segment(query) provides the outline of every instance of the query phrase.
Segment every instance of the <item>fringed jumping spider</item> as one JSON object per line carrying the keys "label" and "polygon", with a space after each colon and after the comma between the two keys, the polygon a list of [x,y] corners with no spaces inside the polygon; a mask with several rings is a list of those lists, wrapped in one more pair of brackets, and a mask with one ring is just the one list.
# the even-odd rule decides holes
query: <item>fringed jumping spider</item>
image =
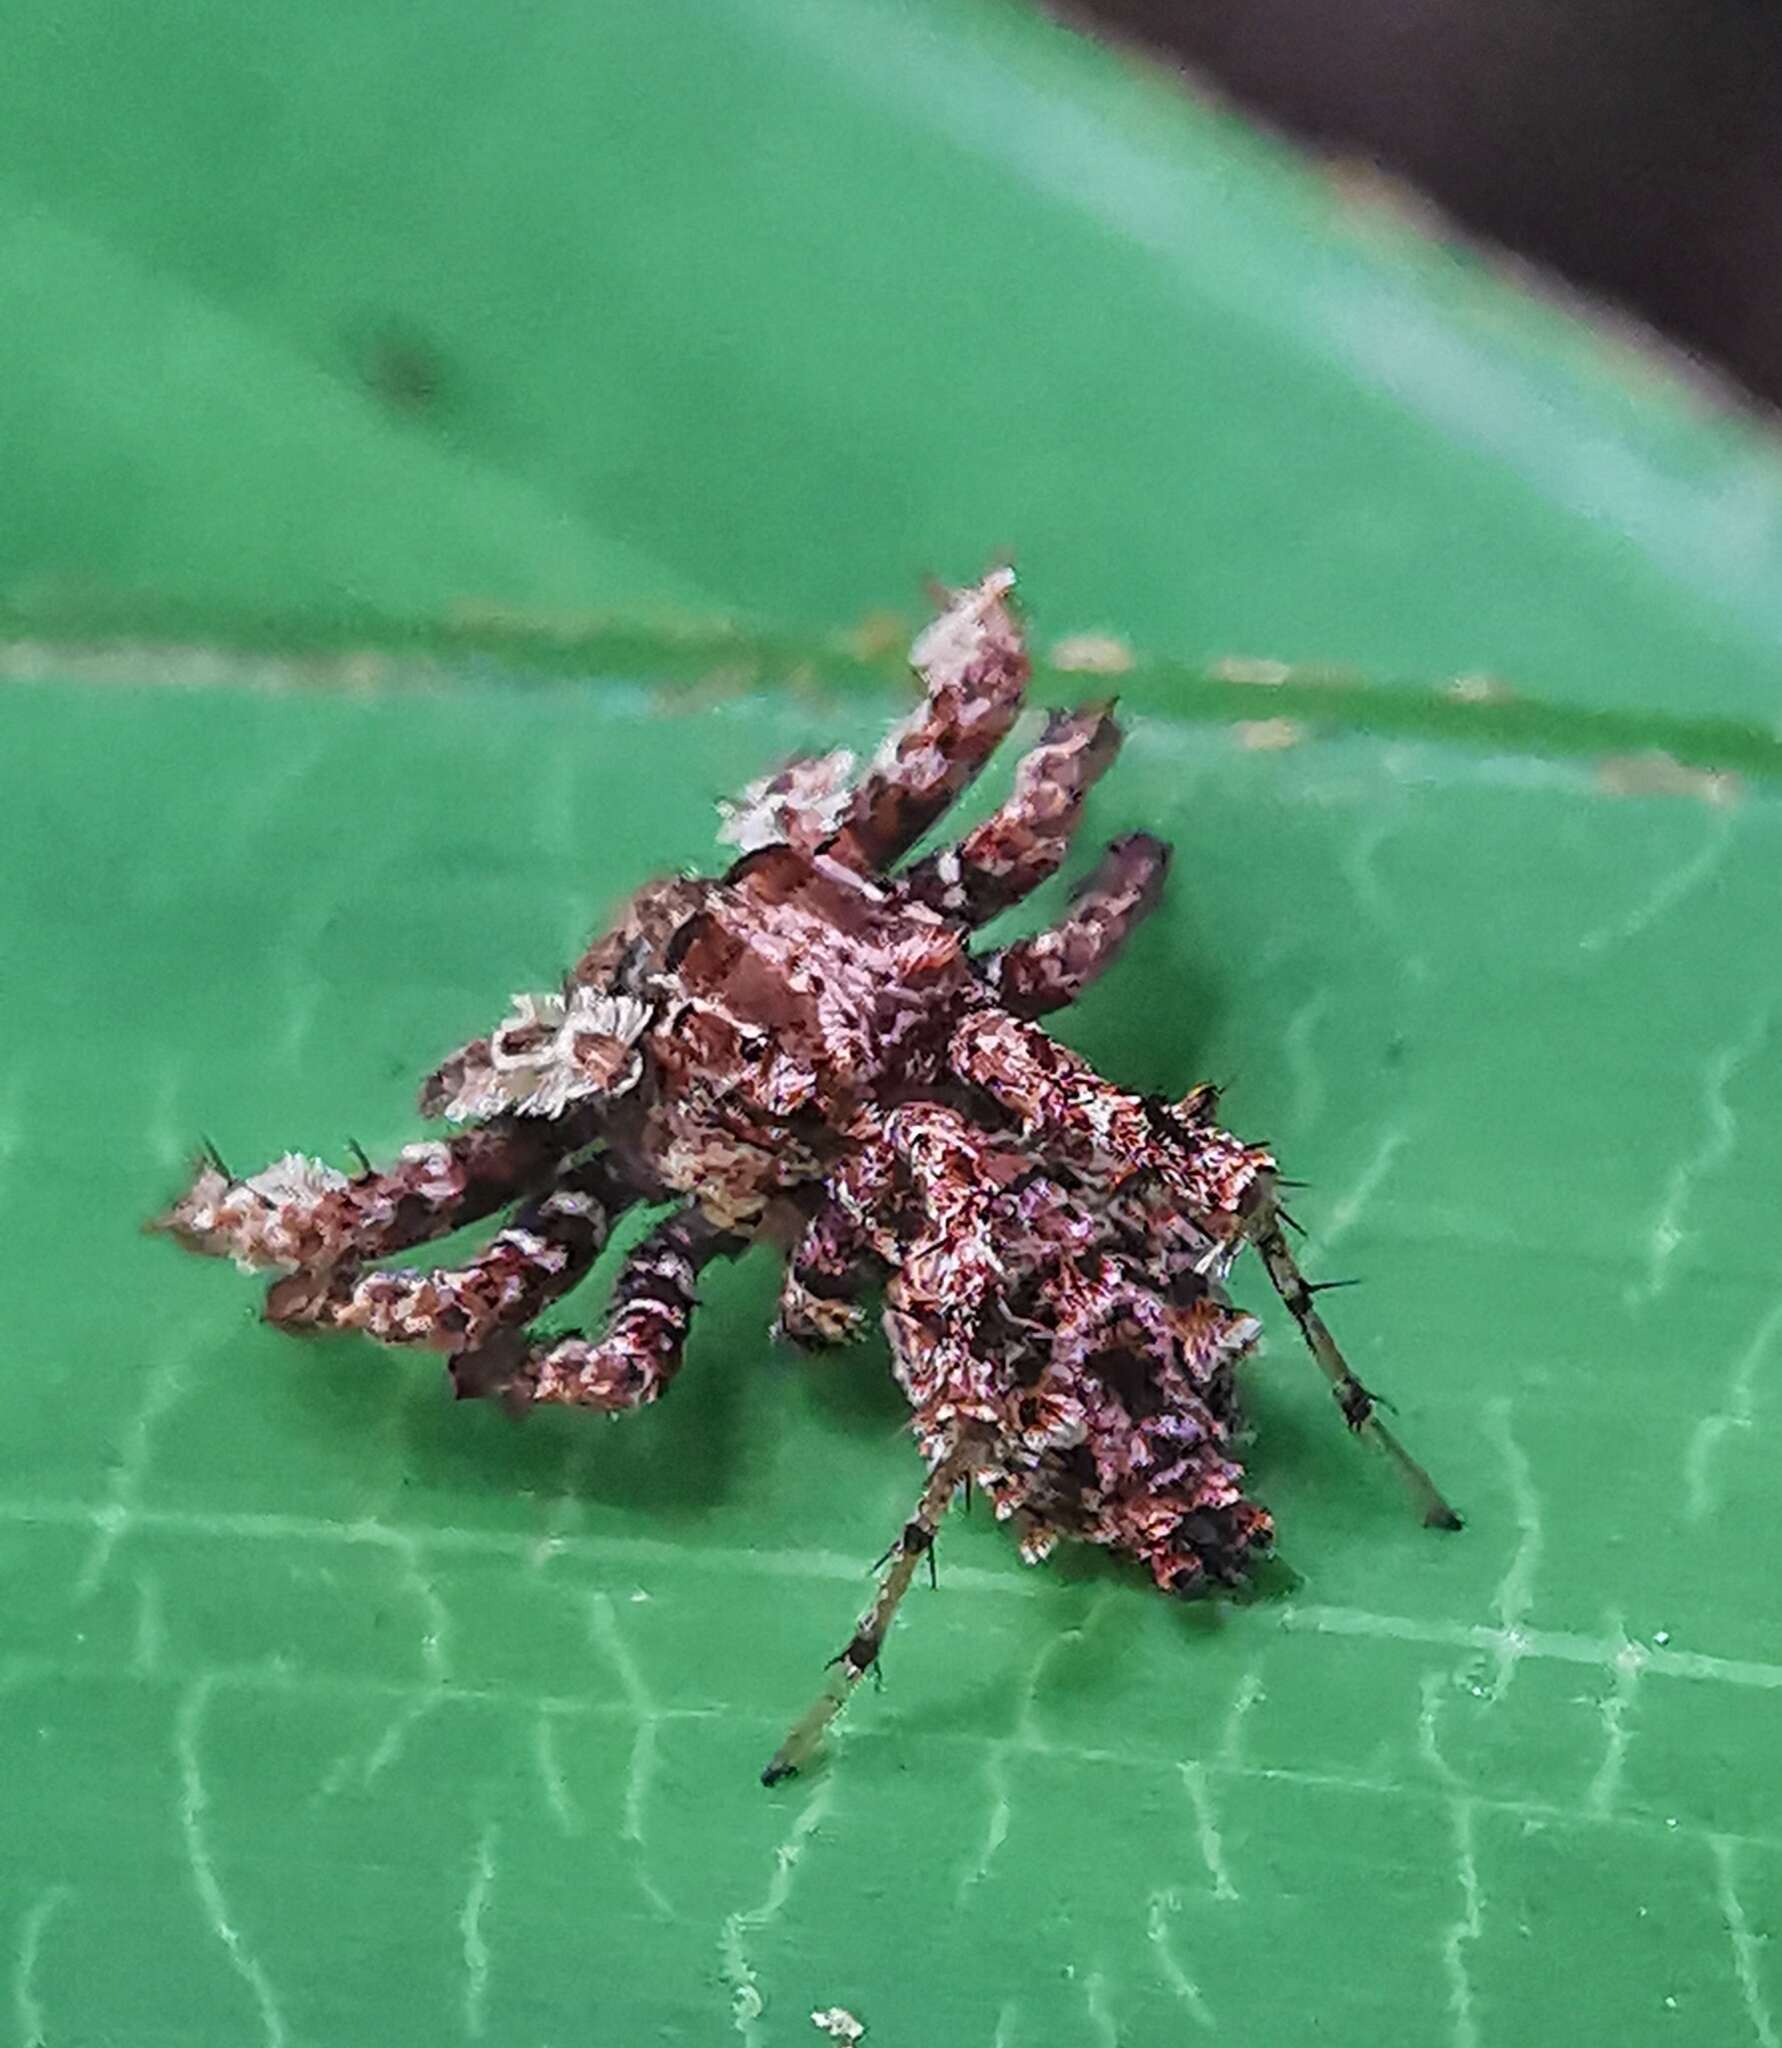
{"label": "fringed jumping spider", "polygon": [[[1142,834],[1112,843],[1062,919],[1036,936],[974,954],[972,933],[1058,869],[1088,790],[1115,756],[1120,733],[1105,706],[1056,715],[1018,767],[1010,799],[954,844],[899,867],[1012,727],[1029,669],[1004,569],[956,597],[911,650],[926,695],[862,770],[846,753],[795,761],[727,806],[722,836],[741,853],[720,879],[673,878],[643,888],[552,993],[518,997],[496,1030],[453,1053],[423,1084],[420,1107],[459,1129],[350,1176],[294,1154],[245,1179],[209,1157],[161,1225],[186,1247],[274,1273],[266,1314],[286,1329],[347,1329],[444,1352],[458,1395],[619,1411],[656,1400],[679,1369],[702,1267],[765,1238],[789,1245],[778,1329],[801,1344],[836,1344],[861,1333],[873,1289],[928,1475],[869,1605],[819,1696],[763,1772],[770,1783],[797,1771],[867,1670],[956,1490],[974,1484],[1037,1561],[1062,1537],[1102,1545],[1141,1561],[1164,1590],[1236,1585],[1273,1539],[1269,1513],[1246,1497],[1234,1452],[1238,1370],[1260,1328],[1224,1291],[1237,1252],[1250,1244],[1332,1385],[1343,1418],[1400,1466],[1428,1523],[1459,1526],[1429,1478],[1384,1426],[1325,1325],[1284,1237],[1274,1159],[1220,1130],[1211,1086],[1170,1101],[1117,1088],[1039,1026],[1105,970],[1160,892],[1168,849]],[[673,1204],[623,1264],[600,1335],[528,1328],[588,1272],[622,1211]],[[397,1268],[378,1261],[517,1204],[483,1254],[454,1269]]]}

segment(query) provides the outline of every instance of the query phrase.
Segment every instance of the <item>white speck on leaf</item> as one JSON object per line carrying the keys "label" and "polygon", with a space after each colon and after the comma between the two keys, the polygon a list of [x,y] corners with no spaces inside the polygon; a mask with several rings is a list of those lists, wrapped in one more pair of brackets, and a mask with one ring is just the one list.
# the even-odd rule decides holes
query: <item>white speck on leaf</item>
{"label": "white speck on leaf", "polygon": [[865,2034],[865,2026],[851,2013],[841,2006],[813,2010],[810,2016],[812,2025],[835,2041],[846,2044],[858,2043]]}

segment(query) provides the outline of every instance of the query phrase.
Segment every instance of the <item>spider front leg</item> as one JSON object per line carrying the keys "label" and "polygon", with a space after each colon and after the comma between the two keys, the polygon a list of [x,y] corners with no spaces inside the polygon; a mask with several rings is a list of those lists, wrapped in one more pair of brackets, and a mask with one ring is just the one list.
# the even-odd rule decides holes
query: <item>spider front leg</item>
{"label": "spider front leg", "polygon": [[975,926],[986,922],[1023,898],[1053,874],[1064,859],[1089,791],[1117,755],[1122,735],[1108,706],[1093,705],[1053,715],[1041,740],[1018,762],[1013,793],[1000,808],[955,844],[924,857],[899,878],[909,895],[931,908]]}
{"label": "spider front leg", "polygon": [[1171,856],[1167,844],[1141,832],[1114,841],[1076,893],[1069,914],[1049,928],[991,954],[983,964],[984,979],[1004,1007],[1022,1018],[1034,1018],[1068,1005],[1113,964],[1134,929],[1157,904]]}
{"label": "spider front leg", "polygon": [[832,1258],[819,1241],[823,1219],[818,1217],[808,1229],[788,1261],[781,1289],[774,1334],[806,1348],[846,1345],[858,1339],[866,1329],[866,1313],[858,1300],[869,1279],[861,1261],[853,1258]]}
{"label": "spider front leg", "polygon": [[831,1664],[831,1676],[815,1700],[795,1724],[761,1774],[762,1783],[770,1787],[797,1773],[810,1759],[825,1732],[845,1706],[862,1678],[877,1664],[885,1638],[923,1557],[931,1553],[941,1519],[956,1490],[968,1479],[983,1449],[970,1435],[957,1439],[933,1466],[912,1513],[893,1544],[873,1600],[860,1617],[851,1639]]}
{"label": "spider front leg", "polygon": [[502,1327],[481,1348],[455,1356],[450,1366],[459,1397],[497,1397],[518,1409],[538,1404],[584,1407],[613,1412],[649,1404],[661,1396],[678,1372],[697,1305],[697,1281],[704,1267],[719,1257],[734,1257],[747,1248],[748,1238],[714,1224],[691,1205],[660,1221],[630,1253],[615,1281],[608,1318],[598,1341],[575,1331],[530,1341],[516,1328]]}
{"label": "spider front leg", "polygon": [[[386,1344],[423,1346],[453,1353],[478,1349],[499,1328],[524,1325],[580,1281],[603,1249],[615,1220],[638,1198],[635,1190],[604,1155],[564,1167],[550,1191],[527,1203],[477,1257],[457,1268],[411,1268],[342,1275],[322,1299],[305,1299],[302,1319],[312,1325],[359,1330]],[[298,1320],[281,1309],[276,1290],[268,1309],[274,1320]]]}
{"label": "spider front leg", "polygon": [[564,1153],[587,1144],[591,1132],[584,1121],[575,1117],[556,1124],[501,1119],[434,1141],[405,1147],[393,1164],[347,1176],[313,1159],[290,1153],[253,1176],[232,1176],[213,1153],[203,1161],[190,1188],[148,1228],[166,1233],[191,1252],[232,1258],[242,1270],[284,1270],[316,1279],[342,1264],[391,1255],[493,1213],[546,1178]]}

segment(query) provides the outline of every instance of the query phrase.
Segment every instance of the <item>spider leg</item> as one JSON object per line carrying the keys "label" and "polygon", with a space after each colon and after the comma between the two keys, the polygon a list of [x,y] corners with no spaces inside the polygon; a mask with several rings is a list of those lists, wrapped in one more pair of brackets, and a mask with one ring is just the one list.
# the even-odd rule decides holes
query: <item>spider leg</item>
{"label": "spider leg", "polygon": [[232,1177],[213,1156],[201,1161],[190,1188],[148,1228],[167,1233],[189,1251],[232,1258],[242,1269],[322,1274],[343,1261],[383,1257],[449,1232],[501,1208],[547,1176],[564,1152],[589,1143],[590,1128],[584,1119],[572,1118],[556,1124],[499,1119],[436,1141],[407,1146],[391,1165],[349,1177],[301,1155],[287,1155],[253,1176]]}
{"label": "spider leg", "polygon": [[768,845],[787,844],[806,854],[814,854],[829,841],[852,807],[855,757],[844,749],[824,755],[796,757],[776,772],[747,785],[736,798],[720,800],[719,843],[733,845],[745,854]]}
{"label": "spider leg", "polygon": [[615,1281],[608,1318],[598,1340],[574,1331],[529,1341],[513,1326],[501,1328],[481,1348],[452,1358],[451,1369],[459,1397],[499,1397],[518,1410],[539,1403],[616,1411],[649,1404],[661,1396],[680,1368],[685,1342],[697,1305],[697,1280],[702,1269],[716,1258],[738,1256],[750,1240],[713,1223],[691,1204],[660,1221],[631,1252]]}
{"label": "spider leg", "polygon": [[1332,1391],[1351,1431],[1373,1438],[1401,1472],[1426,1525],[1453,1531],[1462,1527],[1461,1518],[1443,1496],[1427,1472],[1378,1416],[1375,1398],[1355,1376],[1315,1305],[1315,1290],[1302,1275],[1278,1223],[1271,1186],[1252,1212],[1247,1230],[1282,1301],[1295,1320],[1316,1362],[1332,1384]]}
{"label": "spider leg", "polygon": [[616,1219],[638,1196],[604,1155],[563,1167],[551,1189],[526,1203],[481,1253],[460,1268],[412,1268],[340,1274],[321,1298],[307,1297],[296,1315],[285,1301],[268,1302],[272,1320],[361,1331],[388,1345],[416,1345],[453,1352],[476,1350],[501,1327],[524,1325],[580,1281],[598,1256]]}
{"label": "spider leg", "polygon": [[981,925],[1025,896],[1054,873],[1064,858],[1090,788],[1113,761],[1122,737],[1108,705],[1092,705],[1053,715],[1041,740],[1018,762],[1012,795],[996,812],[953,845],[926,856],[899,878],[914,900],[971,925]]}
{"label": "spider leg", "polygon": [[839,1345],[861,1336],[866,1319],[858,1298],[870,1282],[878,1259],[869,1218],[888,1192],[895,1162],[876,1135],[849,1154],[830,1176],[789,1257],[781,1290],[775,1333],[803,1346]]}
{"label": "spider leg", "polygon": [[1076,894],[1069,914],[1048,929],[992,953],[984,963],[984,978],[1004,1007],[1020,1017],[1033,1018],[1070,1004],[1114,962],[1133,929],[1157,904],[1170,856],[1168,845],[1146,834],[1133,834],[1114,841]]}
{"label": "spider leg", "polygon": [[887,1555],[890,1560],[871,1603],[862,1614],[848,1643],[831,1664],[831,1674],[819,1695],[794,1725],[762,1773],[762,1784],[772,1787],[806,1766],[826,1730],[842,1710],[863,1676],[876,1667],[886,1635],[924,1556],[931,1554],[942,1515],[982,1451],[971,1436],[955,1440],[935,1461],[913,1511]]}
{"label": "spider leg", "polygon": [[868,1284],[868,1274],[853,1260],[832,1269],[830,1260],[809,1250],[811,1232],[807,1232],[787,1266],[780,1293],[779,1306],[773,1334],[806,1348],[846,1345],[864,1334],[867,1316],[858,1298]]}
{"label": "spider leg", "polygon": [[911,651],[911,663],[924,677],[927,692],[920,706],[888,734],[856,788],[828,851],[832,857],[863,873],[886,869],[905,855],[977,774],[1015,721],[1030,670],[1022,635],[1005,601],[1014,581],[1012,570],[999,569],[965,592],[918,638]]}
{"label": "spider leg", "polygon": [[1264,1149],[1246,1147],[1180,1108],[1127,1091],[1106,1080],[1083,1058],[1051,1038],[1038,1024],[1000,1010],[989,1009],[968,1014],[951,1039],[946,1060],[956,1075],[982,1089],[1018,1120],[1027,1139],[1105,1188],[1117,1189],[1150,1175],[1176,1205],[1234,1248],[1241,1228],[1237,1207],[1247,1188],[1274,1163]]}

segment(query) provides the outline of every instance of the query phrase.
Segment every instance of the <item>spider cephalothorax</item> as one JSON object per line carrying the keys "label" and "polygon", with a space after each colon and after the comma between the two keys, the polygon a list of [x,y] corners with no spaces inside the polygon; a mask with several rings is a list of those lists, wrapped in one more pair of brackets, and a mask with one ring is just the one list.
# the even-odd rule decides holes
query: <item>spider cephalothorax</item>
{"label": "spider cephalothorax", "polygon": [[[1326,1373],[1350,1427],[1375,1435],[1411,1479],[1429,1521],[1454,1525],[1453,1513],[1382,1425],[1326,1329],[1283,1238],[1272,1156],[1219,1130],[1210,1087],[1171,1102],[1118,1089],[1038,1026],[1106,968],[1161,886],[1168,850],[1140,834],[1113,843],[1059,924],[995,952],[973,953],[972,932],[1059,866],[1088,790],[1118,749],[1107,707],[1058,714],[1019,766],[1009,801],[952,846],[899,866],[1011,728],[1028,672],[1007,570],[956,597],[911,653],[926,695],[861,772],[846,754],[795,762],[725,806],[724,836],[742,852],[721,879],[669,879],[641,890],[553,993],[518,996],[499,1027],[450,1056],[422,1086],[422,1109],[461,1128],[351,1176],[294,1155],[244,1179],[209,1158],[163,1223],[184,1245],[275,1273],[267,1314],[284,1327],[349,1329],[445,1352],[458,1393],[617,1411],[657,1399],[678,1369],[702,1266],[762,1238],[790,1242],[779,1327],[799,1343],[833,1343],[857,1334],[873,1287],[930,1477],[831,1684],[765,1773],[793,1771],[878,1652],[889,1620],[956,1487],[974,1480],[1037,1559],[1063,1536],[1123,1551],[1177,1593],[1237,1582],[1273,1535],[1234,1458],[1235,1369],[1260,1332],[1223,1290],[1232,1260],[1252,1244]],[[624,1262],[602,1334],[532,1334],[533,1320],[588,1272],[619,1213],[638,1203],[676,1205]],[[484,1254],[455,1269],[387,1268],[375,1262],[517,1203]]]}

